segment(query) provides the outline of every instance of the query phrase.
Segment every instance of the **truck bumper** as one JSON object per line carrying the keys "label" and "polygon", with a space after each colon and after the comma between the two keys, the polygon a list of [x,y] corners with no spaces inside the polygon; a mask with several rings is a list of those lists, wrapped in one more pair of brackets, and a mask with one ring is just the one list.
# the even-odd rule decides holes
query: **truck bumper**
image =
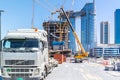
{"label": "truck bumper", "polygon": [[40,78],[3,78],[3,80],[40,80]]}

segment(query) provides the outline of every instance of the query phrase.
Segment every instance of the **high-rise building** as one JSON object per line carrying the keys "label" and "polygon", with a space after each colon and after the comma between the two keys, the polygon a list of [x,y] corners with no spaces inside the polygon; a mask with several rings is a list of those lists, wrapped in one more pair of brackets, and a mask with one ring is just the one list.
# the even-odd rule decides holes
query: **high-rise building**
{"label": "high-rise building", "polygon": [[115,44],[120,44],[120,34],[119,36],[120,32],[120,9],[116,9],[114,16],[115,14],[115,32],[114,30],[115,34]]}
{"label": "high-rise building", "polygon": [[[83,7],[81,11],[76,12],[72,11],[68,11],[66,12],[69,17],[70,21],[73,26],[73,27],[78,35],[79,39],[80,39],[83,46],[86,51],[88,51],[95,46],[96,42],[96,34],[95,30],[96,32],[95,21],[95,1],[93,0],[93,3],[86,3],[84,7]],[[77,47],[78,45],[76,44],[75,37],[74,37],[72,32],[70,28],[69,39],[69,48],[72,49],[73,52],[77,51]],[[76,18],[78,17],[82,18],[81,19],[79,23],[81,23],[81,26],[75,26],[77,25],[76,22]],[[63,22],[65,19],[66,21],[66,18],[62,12],[61,14]],[[79,31],[81,32],[78,32]]]}
{"label": "high-rise building", "polygon": [[110,25],[108,21],[104,22],[101,22],[100,25],[100,43],[103,44],[109,44],[110,38]]}
{"label": "high-rise building", "polygon": [[96,17],[95,10],[95,6],[94,2],[92,3],[86,3],[86,4],[81,11],[81,40],[82,44],[86,51],[88,51],[96,45],[96,34],[95,19],[95,15]]}

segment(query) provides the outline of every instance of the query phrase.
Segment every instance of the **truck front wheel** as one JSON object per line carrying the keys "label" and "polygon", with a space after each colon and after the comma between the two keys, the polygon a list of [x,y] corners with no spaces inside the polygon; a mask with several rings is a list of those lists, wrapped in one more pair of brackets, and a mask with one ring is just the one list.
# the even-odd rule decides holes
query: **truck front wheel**
{"label": "truck front wheel", "polygon": [[45,72],[45,78],[48,74],[47,68],[46,66],[44,70]]}

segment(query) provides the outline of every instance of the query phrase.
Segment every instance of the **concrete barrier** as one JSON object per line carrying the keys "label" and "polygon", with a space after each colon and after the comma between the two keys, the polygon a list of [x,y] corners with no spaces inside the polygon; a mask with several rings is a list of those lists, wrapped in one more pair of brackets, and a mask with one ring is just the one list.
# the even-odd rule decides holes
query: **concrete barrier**
{"label": "concrete barrier", "polygon": [[117,63],[117,70],[120,71],[120,63]]}
{"label": "concrete barrier", "polygon": [[109,64],[110,63],[106,60],[104,60],[103,62],[103,66],[104,64],[105,66]]}

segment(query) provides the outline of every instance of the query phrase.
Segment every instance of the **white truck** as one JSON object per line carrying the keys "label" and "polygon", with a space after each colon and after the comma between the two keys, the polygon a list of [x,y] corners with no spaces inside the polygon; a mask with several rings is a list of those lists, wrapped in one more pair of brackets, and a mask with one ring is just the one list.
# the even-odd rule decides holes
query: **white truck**
{"label": "white truck", "polygon": [[12,31],[8,31],[7,35],[6,35],[2,41],[2,47],[1,56],[1,65],[2,67],[1,72],[3,79],[4,80],[43,80],[48,73],[50,72],[50,68],[48,58],[48,47],[47,36],[47,32],[43,30],[33,29],[19,29]]}

